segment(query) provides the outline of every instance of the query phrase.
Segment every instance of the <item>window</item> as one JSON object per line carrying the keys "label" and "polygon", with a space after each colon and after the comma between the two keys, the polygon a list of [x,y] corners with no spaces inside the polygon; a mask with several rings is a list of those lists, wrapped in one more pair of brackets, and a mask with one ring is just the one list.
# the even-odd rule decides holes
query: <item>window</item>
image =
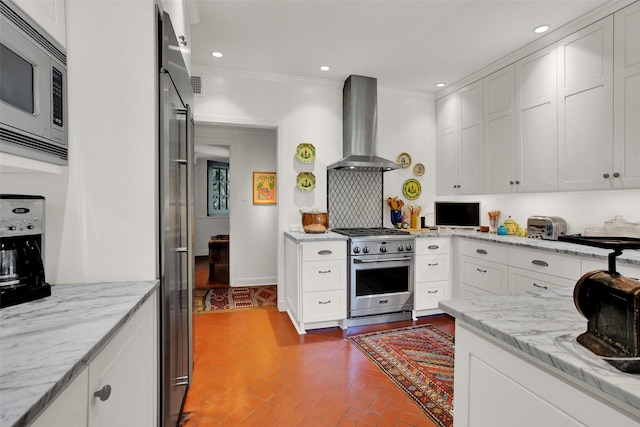
{"label": "window", "polygon": [[207,161],[207,191],[208,199],[207,216],[229,215],[229,203],[230,187],[228,171],[230,164],[213,161]]}

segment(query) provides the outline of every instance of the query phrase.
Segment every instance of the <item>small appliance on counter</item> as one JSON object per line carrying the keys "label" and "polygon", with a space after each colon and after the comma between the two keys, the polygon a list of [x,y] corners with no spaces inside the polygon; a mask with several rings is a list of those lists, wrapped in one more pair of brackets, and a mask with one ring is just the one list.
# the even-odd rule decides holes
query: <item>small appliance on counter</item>
{"label": "small appliance on counter", "polygon": [[549,240],[558,240],[559,236],[565,234],[567,231],[567,223],[563,218],[555,216],[530,216],[527,221],[527,234],[529,238],[535,238]]}
{"label": "small appliance on counter", "polygon": [[560,236],[558,240],[613,250],[609,255],[607,270],[597,270],[586,273],[578,281],[574,289],[574,302],[578,310],[588,321],[587,331],[577,337],[579,343],[622,372],[640,373],[640,280],[623,276],[616,272],[616,258],[625,249],[640,249],[640,239],[615,237],[588,237],[578,235],[574,236]]}
{"label": "small appliance on counter", "polygon": [[42,298],[51,295],[51,289],[49,284],[45,282],[45,277],[43,253],[45,218],[44,219],[45,199],[41,196],[0,194],[0,307],[6,307]]}

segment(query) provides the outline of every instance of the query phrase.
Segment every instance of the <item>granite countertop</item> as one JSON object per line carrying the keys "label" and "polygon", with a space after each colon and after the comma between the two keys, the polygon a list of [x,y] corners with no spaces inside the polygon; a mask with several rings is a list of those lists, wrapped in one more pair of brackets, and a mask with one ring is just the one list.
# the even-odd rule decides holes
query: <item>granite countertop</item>
{"label": "granite countertop", "polygon": [[52,286],[52,295],[46,298],[0,309],[0,426],[25,426],[78,374],[158,286],[158,281],[145,281],[84,284],[65,284]]}
{"label": "granite countertop", "polygon": [[573,287],[504,296],[491,296],[473,299],[442,301],[439,305],[442,310],[460,320],[491,335],[504,343],[532,356],[551,368],[556,369],[629,405],[640,410],[640,375],[624,373],[618,370],[576,342],[576,337],[587,330],[587,321],[578,312],[573,302]]}
{"label": "granite countertop", "polygon": [[301,232],[285,231],[285,236],[299,243],[302,242],[327,241],[344,241],[349,240],[347,236],[330,231],[323,233],[307,233]]}
{"label": "granite countertop", "polygon": [[[459,237],[481,241],[492,242],[520,247],[550,251],[562,254],[572,255],[597,259],[607,259],[611,250],[565,242],[522,237],[497,235],[492,233],[482,233],[475,231],[416,231],[411,233],[419,238],[440,237]],[[624,250],[622,254],[615,259],[619,262],[640,266],[640,250]]]}

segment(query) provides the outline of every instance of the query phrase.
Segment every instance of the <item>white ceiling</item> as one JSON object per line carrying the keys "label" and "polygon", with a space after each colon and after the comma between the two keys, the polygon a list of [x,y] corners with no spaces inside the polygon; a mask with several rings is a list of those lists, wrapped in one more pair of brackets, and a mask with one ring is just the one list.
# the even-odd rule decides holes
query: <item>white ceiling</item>
{"label": "white ceiling", "polygon": [[[496,1],[426,0],[294,0],[286,1],[264,0],[192,0],[199,20],[191,29],[192,65],[204,65],[233,69],[344,81],[351,73],[377,78],[380,86],[435,93],[435,83],[441,81],[451,84],[537,39],[532,30],[535,26],[545,23],[557,28],[608,2],[604,0],[500,0]],[[209,54],[214,50],[222,51],[225,57],[216,59]],[[326,64],[332,67],[328,72],[319,71],[319,67]]]}

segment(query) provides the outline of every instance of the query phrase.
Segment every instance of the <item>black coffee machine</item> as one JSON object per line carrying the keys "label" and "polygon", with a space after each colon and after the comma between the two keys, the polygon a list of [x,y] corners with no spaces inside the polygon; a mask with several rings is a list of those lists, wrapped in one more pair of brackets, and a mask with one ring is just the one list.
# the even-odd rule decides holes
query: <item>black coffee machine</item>
{"label": "black coffee machine", "polygon": [[45,280],[43,252],[45,219],[44,217],[45,199],[41,196],[6,194],[0,194],[0,308],[14,305],[42,298],[51,295],[51,287]]}

